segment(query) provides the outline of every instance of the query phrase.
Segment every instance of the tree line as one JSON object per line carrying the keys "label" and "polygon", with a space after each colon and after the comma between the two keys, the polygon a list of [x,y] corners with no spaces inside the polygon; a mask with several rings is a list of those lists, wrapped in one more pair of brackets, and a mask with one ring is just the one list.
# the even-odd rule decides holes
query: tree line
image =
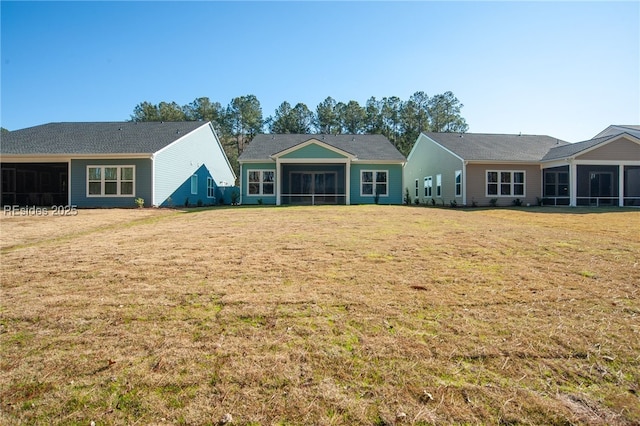
{"label": "tree line", "polygon": [[220,102],[212,101],[207,97],[201,97],[186,105],[180,105],[175,102],[162,102],[155,104],[146,101],[136,105],[130,121],[211,121],[232,163],[236,165],[238,157],[256,134],[264,132],[278,133],[355,134],[381,134],[387,137],[403,154],[407,155],[420,132],[467,132],[468,126],[461,114],[462,103],[450,91],[430,97],[421,90],[410,96],[406,101],[394,96],[378,99],[370,97],[363,106],[356,101],[340,102],[329,96],[312,110],[304,103],[291,104],[284,100],[272,114],[264,119],[260,102],[254,94],[233,98],[225,108]]}

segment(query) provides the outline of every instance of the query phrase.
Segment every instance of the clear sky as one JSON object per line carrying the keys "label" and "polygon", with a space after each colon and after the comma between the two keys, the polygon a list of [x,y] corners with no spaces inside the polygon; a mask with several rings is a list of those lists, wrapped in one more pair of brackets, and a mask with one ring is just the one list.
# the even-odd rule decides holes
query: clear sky
{"label": "clear sky", "polygon": [[1,96],[0,125],[11,130],[57,121],[126,121],[140,102],[175,101],[182,106],[203,95],[225,106],[235,97],[254,93],[262,104],[264,118],[272,114],[281,102],[304,103],[312,110],[328,96],[343,102],[356,99],[362,106],[369,97],[397,96],[406,101],[415,91],[424,91],[430,96],[451,90],[461,102],[470,132],[545,134],[572,142],[588,139],[611,124],[640,124],[640,1],[602,2],[457,2],[337,2],[11,2],[1,1]]}

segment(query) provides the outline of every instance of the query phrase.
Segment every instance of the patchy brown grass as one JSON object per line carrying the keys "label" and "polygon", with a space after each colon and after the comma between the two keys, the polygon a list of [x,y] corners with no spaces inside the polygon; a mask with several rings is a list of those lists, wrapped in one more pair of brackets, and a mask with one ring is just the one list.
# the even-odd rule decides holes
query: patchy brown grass
{"label": "patchy brown grass", "polygon": [[229,412],[235,424],[540,424],[627,425],[640,424],[640,210],[537,209],[448,209],[378,206],[216,209],[187,212],[167,210],[81,210],[77,217],[0,217],[2,292],[0,311],[0,424],[216,424]]}

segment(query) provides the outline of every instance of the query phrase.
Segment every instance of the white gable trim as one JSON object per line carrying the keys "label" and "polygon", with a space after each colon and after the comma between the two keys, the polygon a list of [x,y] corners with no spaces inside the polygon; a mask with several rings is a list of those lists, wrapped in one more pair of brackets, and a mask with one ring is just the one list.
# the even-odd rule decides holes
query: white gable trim
{"label": "white gable trim", "polygon": [[274,154],[269,157],[272,159],[277,159],[283,156],[301,149],[313,144],[319,145],[321,147],[343,156],[351,160],[358,159],[355,155],[335,147],[315,138],[311,138],[311,139],[296,145]]}
{"label": "white gable trim", "polygon": [[574,159],[579,156],[585,155],[586,154],[597,149],[599,149],[615,141],[622,139],[626,139],[631,142],[633,142],[640,145],[640,139],[628,133],[624,133],[615,135],[591,147],[577,153],[572,156],[566,158]]}
{"label": "white gable trim", "polygon": [[457,158],[461,161],[465,161],[466,160],[454,152],[444,146],[435,140],[429,137],[423,133],[421,133],[418,138],[407,158],[408,162],[411,158],[414,151],[414,150],[420,141],[421,136],[422,137],[434,144],[451,155]]}

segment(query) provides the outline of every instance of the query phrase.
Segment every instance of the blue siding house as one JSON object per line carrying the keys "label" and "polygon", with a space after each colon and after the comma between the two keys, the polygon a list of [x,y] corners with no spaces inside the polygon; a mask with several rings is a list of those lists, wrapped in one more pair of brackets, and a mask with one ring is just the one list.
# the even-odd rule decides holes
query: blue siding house
{"label": "blue siding house", "polygon": [[245,204],[266,204],[279,205],[302,204],[403,204],[403,166],[406,158],[383,135],[320,135],[298,134],[261,134],[256,136],[240,156],[240,203]]}
{"label": "blue siding house", "polygon": [[3,134],[1,147],[2,205],[75,205],[79,207],[135,207],[135,198],[143,198],[145,206],[159,206],[208,205],[230,202],[230,189],[235,183],[236,177],[211,124],[202,122],[95,122],[91,123],[52,123],[14,131]]}

